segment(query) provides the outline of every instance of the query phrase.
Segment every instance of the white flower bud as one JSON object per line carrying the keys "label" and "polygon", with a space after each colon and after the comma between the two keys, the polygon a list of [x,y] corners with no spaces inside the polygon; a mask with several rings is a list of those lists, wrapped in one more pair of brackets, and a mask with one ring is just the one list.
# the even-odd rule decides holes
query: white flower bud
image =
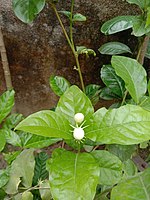
{"label": "white flower bud", "polygon": [[84,130],[80,127],[78,127],[74,129],[73,133],[73,137],[78,140],[82,140],[84,137]]}
{"label": "white flower bud", "polygon": [[74,118],[75,122],[80,124],[81,123],[84,121],[84,115],[81,113],[76,113],[74,116]]}

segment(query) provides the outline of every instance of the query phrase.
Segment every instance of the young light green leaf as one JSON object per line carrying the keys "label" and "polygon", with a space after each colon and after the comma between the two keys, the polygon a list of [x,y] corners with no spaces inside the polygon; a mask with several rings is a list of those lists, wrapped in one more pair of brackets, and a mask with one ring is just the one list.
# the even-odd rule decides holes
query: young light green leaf
{"label": "young light green leaf", "polygon": [[7,143],[12,144],[12,145],[21,147],[22,146],[21,143],[20,136],[19,138],[18,134],[10,129],[2,129],[2,131],[5,136]]}
{"label": "young light green leaf", "polygon": [[138,170],[134,163],[131,159],[129,159],[124,162],[123,163],[123,179],[125,180],[130,177],[136,175],[138,172]]}
{"label": "young light green leaf", "polygon": [[146,26],[147,28],[150,24],[150,7],[148,7],[147,10],[147,15],[146,22]]}
{"label": "young light green leaf", "polygon": [[[71,86],[61,97],[58,103],[56,110],[56,114],[59,115],[63,115],[64,120],[65,118],[71,123],[69,124],[75,125],[74,115],[77,113],[81,113],[84,115],[85,119],[86,120],[91,117],[91,116],[94,112],[94,110],[90,100],[89,99],[78,87],[74,85],[75,86]],[[65,139],[67,139],[66,137]]]}
{"label": "young light green leaf", "polygon": [[61,113],[57,113],[53,111],[47,110],[43,110],[45,111],[40,111],[36,113],[32,114],[18,124],[16,128],[18,130],[20,130],[34,134],[43,136],[48,137],[61,138],[68,139],[72,139],[72,134],[70,131],[70,126],[68,120],[63,117]]}
{"label": "young light green leaf", "polygon": [[59,96],[62,96],[67,89],[69,89],[70,85],[70,84],[64,77],[58,76],[51,76],[50,79],[50,86],[54,93]]}
{"label": "young light green leaf", "polygon": [[112,154],[107,151],[103,150],[98,150],[90,153],[97,161],[99,165],[100,169],[100,173],[99,182],[100,185],[113,185],[117,183],[121,180],[122,176],[122,167],[123,167],[122,163],[117,156],[116,156]]}
{"label": "young light green leaf", "polygon": [[88,153],[84,153],[76,154],[72,152],[67,151],[63,149],[56,149],[53,153],[52,157],[47,164],[47,167],[49,171],[50,176],[49,181],[50,179],[50,186],[52,195],[54,199],[68,200],[72,200],[83,199],[90,200],[94,198],[95,192],[99,177],[99,167],[95,159],[95,158]]}
{"label": "young light green leaf", "polygon": [[135,4],[139,6],[140,8],[145,10],[149,5],[150,7],[150,3],[149,0],[126,0],[127,2],[131,4]]}
{"label": "young light green leaf", "polygon": [[15,127],[22,119],[23,121],[23,117],[24,118],[22,114],[20,114],[14,113],[16,114],[12,114],[10,115],[6,118],[4,123],[3,124],[2,128],[5,129],[11,129],[15,128]]}
{"label": "young light green leaf", "polygon": [[130,178],[119,184],[112,189],[111,196],[111,200],[124,200],[122,199],[129,200],[137,200],[137,198],[143,200],[149,200],[150,198],[150,186],[149,182],[150,178],[150,168],[149,168],[144,171],[145,172],[139,173],[137,175]]}
{"label": "young light green leaf", "polygon": [[140,106],[146,110],[150,111],[150,97],[148,96],[143,96],[140,100],[139,106]]}
{"label": "young light green leaf", "polygon": [[77,51],[78,55],[82,54],[86,54],[87,58],[89,55],[92,55],[96,56],[96,54],[94,50],[86,47],[84,46],[76,46]]}
{"label": "young light green leaf", "polygon": [[0,152],[4,149],[6,142],[5,134],[4,134],[2,130],[0,130]]}
{"label": "young light green leaf", "polygon": [[41,185],[39,185],[41,189],[39,189],[40,195],[42,200],[53,200],[50,190],[50,187],[49,182],[50,181],[46,180],[43,182],[39,184]]}
{"label": "young light green leaf", "polygon": [[150,139],[150,112],[143,109],[139,106],[131,105],[127,105],[120,107],[120,108],[107,110],[106,108],[102,108],[95,112],[94,116],[93,117],[89,123],[91,123],[89,127],[85,128],[85,136],[90,139],[94,141],[100,142],[104,144],[117,144],[128,145],[137,144]]}
{"label": "young light green leaf", "polygon": [[14,104],[14,94],[15,94],[14,90],[11,90],[7,91],[0,96],[0,124],[4,118],[9,114]]}
{"label": "young light green leaf", "polygon": [[83,15],[79,13],[77,13],[73,15],[73,22],[82,22],[86,21],[86,17]]}
{"label": "young light green leaf", "polygon": [[17,156],[21,153],[21,150],[17,151],[7,153],[3,153],[4,158],[8,165],[10,165],[12,162],[13,161],[15,160]]}
{"label": "young light green leaf", "polygon": [[122,43],[118,42],[109,42],[104,44],[97,50],[102,54],[111,55],[115,55],[125,53],[132,53],[129,47],[126,45]]}
{"label": "young light green leaf", "polygon": [[20,200],[33,200],[33,195],[30,191],[26,191],[22,193],[22,199]]}
{"label": "young light green leaf", "polygon": [[150,78],[148,81],[148,86],[147,84],[148,89],[148,93],[150,97]]}
{"label": "young light green leaf", "polygon": [[45,4],[45,0],[35,0],[37,1],[33,0],[14,0],[12,1],[13,5],[13,9],[15,13],[15,14],[19,19],[25,23],[30,23],[34,20],[38,13],[40,13],[43,8],[44,8]]}
{"label": "young light green leaf", "polygon": [[119,97],[123,97],[124,96],[125,88],[125,84],[123,80],[118,76],[117,75],[115,72],[114,68],[110,65],[103,65],[103,67],[101,69],[101,78],[105,84],[111,91],[111,92]]}
{"label": "young light green leaf", "polygon": [[133,24],[133,19],[136,17],[134,16],[120,16],[116,17],[104,23],[101,28],[101,32],[105,34],[106,35],[114,34],[115,33],[126,30],[130,28],[132,28]]}
{"label": "young light green leaf", "polygon": [[59,13],[61,13],[70,19],[71,15],[71,12],[69,11],[64,11],[66,10],[62,11],[59,11]]}
{"label": "young light green leaf", "polygon": [[35,150],[31,149],[25,150],[23,150],[21,154],[14,160],[11,166],[10,174],[10,178],[8,183],[6,186],[6,190],[5,190],[7,194],[13,194],[17,193],[19,184],[21,183],[25,188],[27,188],[31,187],[32,183],[32,179],[34,174],[34,168],[35,164],[33,152]]}
{"label": "young light green leaf", "polygon": [[127,57],[119,56],[113,56],[111,60],[111,63],[114,68],[117,75],[119,76],[124,80],[126,89],[127,89],[133,99],[136,103],[139,103],[140,98],[146,93],[147,89],[147,85],[146,72],[142,65],[140,64],[135,60]]}

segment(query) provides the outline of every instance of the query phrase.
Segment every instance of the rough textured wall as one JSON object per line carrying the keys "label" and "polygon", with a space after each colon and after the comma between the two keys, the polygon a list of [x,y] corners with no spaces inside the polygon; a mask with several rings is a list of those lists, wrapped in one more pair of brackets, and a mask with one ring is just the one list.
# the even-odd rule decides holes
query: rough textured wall
{"label": "rough textured wall", "polygon": [[[21,22],[17,19],[12,11],[11,0],[0,0],[0,24],[2,28],[6,47],[12,76],[13,85],[16,92],[16,101],[17,111],[26,115],[39,110],[51,108],[55,105],[58,99],[49,88],[49,79],[50,75],[61,75],[68,79],[73,84],[80,85],[79,78],[77,72],[73,70],[74,63],[74,59],[65,39],[60,26],[51,8],[47,4],[42,12],[32,24],[27,25]],[[95,58],[91,57],[91,60],[82,60],[82,70],[84,79],[86,84],[93,83],[101,83],[99,76],[100,67],[105,63],[105,58],[98,53],[97,49],[104,43],[115,39],[124,42],[127,40],[127,34],[131,34],[127,32],[107,37],[100,33],[100,26],[107,20],[115,16],[122,15],[135,14],[137,9],[133,6],[129,6],[125,1],[119,0],[75,0],[75,11],[87,16],[87,22],[77,24],[74,28],[75,41],[76,45],[83,45],[92,48],[96,51],[97,55]],[[5,90],[5,86],[1,61],[0,64],[0,93]],[[67,2],[62,0],[58,5],[58,9],[66,10],[70,8],[70,0],[68,4]],[[62,18],[67,28],[68,24],[66,18]]]}

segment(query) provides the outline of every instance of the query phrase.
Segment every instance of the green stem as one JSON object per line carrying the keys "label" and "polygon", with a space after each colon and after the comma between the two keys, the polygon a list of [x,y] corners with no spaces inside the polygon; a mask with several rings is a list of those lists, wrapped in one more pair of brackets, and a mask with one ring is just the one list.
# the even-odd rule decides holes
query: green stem
{"label": "green stem", "polygon": [[124,94],[123,100],[122,101],[121,106],[124,105],[126,97],[128,93],[127,89]]}
{"label": "green stem", "polygon": [[[58,12],[55,5],[53,4],[51,4],[52,7],[61,26],[62,29],[68,43],[72,51],[75,58],[77,70],[79,75],[80,80],[82,89],[85,94],[85,89],[84,85],[83,78],[80,65],[78,55],[75,49],[74,44],[75,43],[72,43],[73,42],[73,38],[72,37],[72,42],[71,41],[71,40],[68,35],[62,22]],[[74,4],[72,2],[72,8]]]}
{"label": "green stem", "polygon": [[70,22],[70,38],[72,45],[74,45],[73,36],[73,29],[72,31],[73,25],[73,12],[74,4],[74,0],[72,0],[71,3],[71,9]]}

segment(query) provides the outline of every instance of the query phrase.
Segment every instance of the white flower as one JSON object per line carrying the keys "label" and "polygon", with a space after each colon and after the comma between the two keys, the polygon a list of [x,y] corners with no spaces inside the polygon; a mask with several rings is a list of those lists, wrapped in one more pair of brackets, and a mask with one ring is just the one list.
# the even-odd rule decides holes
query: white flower
{"label": "white flower", "polygon": [[73,136],[76,140],[82,140],[84,137],[84,132],[83,128],[79,127],[76,127],[75,129],[74,127]]}
{"label": "white flower", "polygon": [[74,118],[75,122],[79,124],[83,122],[84,120],[84,115],[81,113],[76,113],[74,116]]}

